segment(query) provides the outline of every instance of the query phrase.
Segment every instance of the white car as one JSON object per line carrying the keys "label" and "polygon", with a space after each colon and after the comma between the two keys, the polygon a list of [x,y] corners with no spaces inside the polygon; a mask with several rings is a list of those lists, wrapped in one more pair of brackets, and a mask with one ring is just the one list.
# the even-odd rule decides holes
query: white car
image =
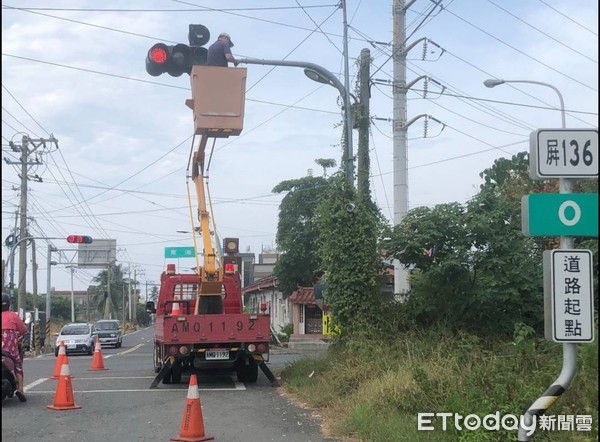
{"label": "white car", "polygon": [[87,323],[71,323],[64,326],[61,330],[56,340],[55,349],[55,355],[58,356],[59,348],[62,340],[64,343],[67,354],[75,352],[83,352],[92,355],[94,351],[94,346],[97,334],[95,327],[91,324]]}

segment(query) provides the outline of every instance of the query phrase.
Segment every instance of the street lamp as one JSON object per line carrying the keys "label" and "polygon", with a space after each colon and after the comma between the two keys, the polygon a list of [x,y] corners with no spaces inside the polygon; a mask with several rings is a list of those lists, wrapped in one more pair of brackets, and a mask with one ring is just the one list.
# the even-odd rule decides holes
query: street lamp
{"label": "street lamp", "polygon": [[[572,343],[563,343],[563,364],[562,369],[558,377],[554,382],[551,388],[558,386],[565,390],[570,386],[576,373],[577,363],[576,344]],[[548,87],[555,91],[559,98],[562,124],[562,129],[566,128],[565,108],[563,96],[557,88],[550,84],[543,82],[531,80],[513,80],[489,79],[484,81],[484,85],[489,88],[492,88],[505,83],[523,83],[534,84]],[[533,414],[538,412],[544,398],[540,398],[526,411],[525,415],[526,424],[531,425]],[[572,180],[564,178],[559,178],[559,193],[571,193],[572,189]],[[565,236],[560,236],[560,249],[572,249],[574,246],[573,238]],[[518,432],[518,441],[529,441],[530,437],[527,433],[523,425],[520,425]],[[552,403],[546,406],[547,409]],[[550,396],[545,393],[544,396]]]}
{"label": "street lamp", "polygon": [[564,103],[563,97],[559,90],[554,86],[550,84],[544,82],[529,80],[514,80],[492,79],[488,79],[484,81],[484,85],[489,88],[492,88],[502,84],[509,83],[524,83],[535,84],[545,86],[550,88],[554,90],[557,94],[559,98],[560,102],[560,106],[562,122],[562,128],[566,128],[565,108]]}
{"label": "street lamp", "polygon": [[347,164],[345,168],[346,176],[352,186],[354,182],[353,171],[352,127],[353,129],[352,111],[350,101],[350,94],[348,88],[343,85],[333,73],[318,64],[300,61],[273,60],[253,59],[246,59],[238,59],[238,63],[279,66],[298,67],[305,68],[304,71],[309,78],[320,83],[328,84],[334,87],[339,91],[344,103],[344,118],[346,125],[346,134]]}

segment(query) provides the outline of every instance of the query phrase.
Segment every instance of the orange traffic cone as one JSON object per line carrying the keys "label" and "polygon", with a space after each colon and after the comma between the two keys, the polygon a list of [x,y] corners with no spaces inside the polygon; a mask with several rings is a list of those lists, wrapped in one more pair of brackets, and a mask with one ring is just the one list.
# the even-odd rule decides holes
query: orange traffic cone
{"label": "orange traffic cone", "polygon": [[60,375],[61,370],[64,358],[66,357],[66,349],[64,345],[64,341],[60,341],[59,351],[58,354],[57,359],[55,364],[54,373],[49,379],[58,379]]}
{"label": "orange traffic cone", "polygon": [[183,415],[180,427],[180,435],[169,438],[172,441],[201,442],[202,441],[214,440],[214,437],[205,435],[200,398],[198,392],[197,379],[194,373],[190,378],[188,392]]}
{"label": "orange traffic cone", "polygon": [[92,371],[103,370],[108,370],[108,368],[105,368],[103,362],[103,358],[101,348],[101,344],[98,337],[96,339],[95,345],[95,349],[92,361],[91,366],[88,370]]}
{"label": "orange traffic cone", "polygon": [[57,387],[55,394],[53,405],[48,405],[47,408],[54,410],[66,410],[79,409],[83,407],[74,404],[73,392],[72,388],[71,377],[68,362],[68,358],[65,354],[63,361]]}
{"label": "orange traffic cone", "polygon": [[[179,302],[174,302],[172,307],[172,311],[171,315],[174,316],[179,315],[181,314]],[[181,299],[180,298],[180,296],[178,295],[174,295],[174,299],[177,300]]]}

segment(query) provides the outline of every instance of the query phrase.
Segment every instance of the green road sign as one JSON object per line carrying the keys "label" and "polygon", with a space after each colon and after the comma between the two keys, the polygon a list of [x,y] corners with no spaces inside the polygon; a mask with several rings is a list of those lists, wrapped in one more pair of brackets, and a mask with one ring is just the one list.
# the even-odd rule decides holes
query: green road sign
{"label": "green road sign", "polygon": [[583,236],[598,237],[598,194],[590,194],[579,193],[575,194],[534,194],[522,196],[522,231],[524,235],[531,236]]}
{"label": "green road sign", "polygon": [[194,247],[165,247],[165,258],[193,258],[196,256]]}

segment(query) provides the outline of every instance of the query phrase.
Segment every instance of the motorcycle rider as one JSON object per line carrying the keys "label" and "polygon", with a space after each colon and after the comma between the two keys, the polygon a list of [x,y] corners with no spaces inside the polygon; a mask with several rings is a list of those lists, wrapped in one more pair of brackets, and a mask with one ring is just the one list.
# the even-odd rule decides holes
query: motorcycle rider
{"label": "motorcycle rider", "polygon": [[2,293],[2,317],[1,321],[2,327],[2,333],[1,350],[9,353],[14,362],[18,385],[17,390],[15,393],[21,402],[25,402],[26,398],[23,390],[24,386],[23,365],[19,342],[19,337],[25,335],[29,332],[26,326],[17,313],[9,310],[11,302],[9,294]]}

